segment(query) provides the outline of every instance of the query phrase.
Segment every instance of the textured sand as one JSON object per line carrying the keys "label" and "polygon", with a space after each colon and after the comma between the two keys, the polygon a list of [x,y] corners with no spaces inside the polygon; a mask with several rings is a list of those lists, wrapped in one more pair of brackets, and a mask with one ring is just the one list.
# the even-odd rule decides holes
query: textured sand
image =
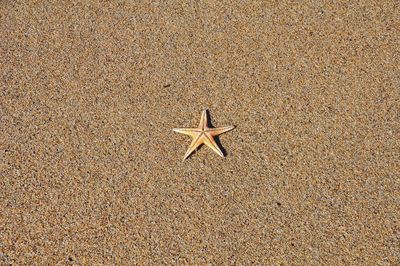
{"label": "textured sand", "polygon": [[[286,265],[395,265],[400,263],[400,128],[399,124],[400,86],[400,1],[321,1],[203,1],[156,3],[141,1],[22,1],[0,0],[0,116],[0,265],[177,265],[233,264]],[[224,160],[204,146],[182,164],[182,159],[191,139],[172,132],[172,128],[197,126],[201,110],[209,108],[214,126],[237,125],[235,130],[221,136],[221,142],[228,154]]]}

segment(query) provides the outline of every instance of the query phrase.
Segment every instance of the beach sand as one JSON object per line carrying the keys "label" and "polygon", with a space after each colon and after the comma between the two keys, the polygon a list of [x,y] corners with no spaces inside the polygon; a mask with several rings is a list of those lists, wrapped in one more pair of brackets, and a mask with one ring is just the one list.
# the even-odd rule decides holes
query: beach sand
{"label": "beach sand", "polygon": [[[398,1],[331,2],[327,1],[204,1],[156,3],[151,1],[21,1],[1,0],[0,5],[1,124],[0,129],[0,265],[252,265],[395,265],[400,263],[399,208],[400,188],[399,79],[400,7]],[[208,109],[214,126],[236,125],[236,129],[220,136],[220,141],[227,154],[224,159],[207,147],[203,147],[182,163],[182,159],[191,141],[189,137],[171,132],[174,127],[196,127],[203,109]]]}

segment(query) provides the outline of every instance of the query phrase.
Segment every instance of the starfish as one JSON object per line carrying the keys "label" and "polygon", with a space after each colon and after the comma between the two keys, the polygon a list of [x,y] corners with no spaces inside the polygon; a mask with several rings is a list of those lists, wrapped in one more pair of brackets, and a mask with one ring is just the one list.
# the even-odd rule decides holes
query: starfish
{"label": "starfish", "polygon": [[173,131],[193,137],[192,138],[192,142],[184,156],[183,161],[193,153],[193,151],[197,149],[200,145],[204,144],[209,147],[219,155],[224,158],[224,154],[218,146],[214,139],[214,137],[231,130],[235,128],[234,126],[230,126],[215,128],[208,128],[209,123],[208,119],[207,110],[204,110],[201,115],[200,123],[197,128],[174,128]]}

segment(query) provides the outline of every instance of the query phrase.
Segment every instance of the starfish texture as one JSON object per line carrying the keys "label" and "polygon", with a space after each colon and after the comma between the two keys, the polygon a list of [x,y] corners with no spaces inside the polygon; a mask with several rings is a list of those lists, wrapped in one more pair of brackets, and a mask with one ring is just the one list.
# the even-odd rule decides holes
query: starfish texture
{"label": "starfish texture", "polygon": [[231,130],[234,129],[234,126],[230,126],[215,128],[209,128],[208,125],[209,125],[208,120],[207,109],[202,112],[200,123],[197,128],[174,128],[173,131],[190,136],[192,137],[192,141],[187,151],[184,156],[183,161],[192,154],[194,150],[196,150],[200,145],[204,144],[209,147],[219,155],[224,158],[224,154],[218,146],[214,139],[214,137]]}

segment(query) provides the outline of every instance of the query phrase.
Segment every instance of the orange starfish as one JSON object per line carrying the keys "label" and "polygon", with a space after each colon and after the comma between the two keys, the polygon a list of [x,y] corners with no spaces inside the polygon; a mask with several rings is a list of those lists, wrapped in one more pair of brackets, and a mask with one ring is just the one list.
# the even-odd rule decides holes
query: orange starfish
{"label": "orange starfish", "polygon": [[235,128],[234,126],[230,126],[215,128],[208,128],[208,120],[207,109],[202,112],[200,123],[198,128],[174,128],[173,131],[190,136],[191,136],[193,140],[184,156],[183,161],[195,150],[201,145],[204,144],[211,148],[215,152],[222,157],[224,157],[224,154],[218,146],[214,139],[214,137],[231,130]]}

